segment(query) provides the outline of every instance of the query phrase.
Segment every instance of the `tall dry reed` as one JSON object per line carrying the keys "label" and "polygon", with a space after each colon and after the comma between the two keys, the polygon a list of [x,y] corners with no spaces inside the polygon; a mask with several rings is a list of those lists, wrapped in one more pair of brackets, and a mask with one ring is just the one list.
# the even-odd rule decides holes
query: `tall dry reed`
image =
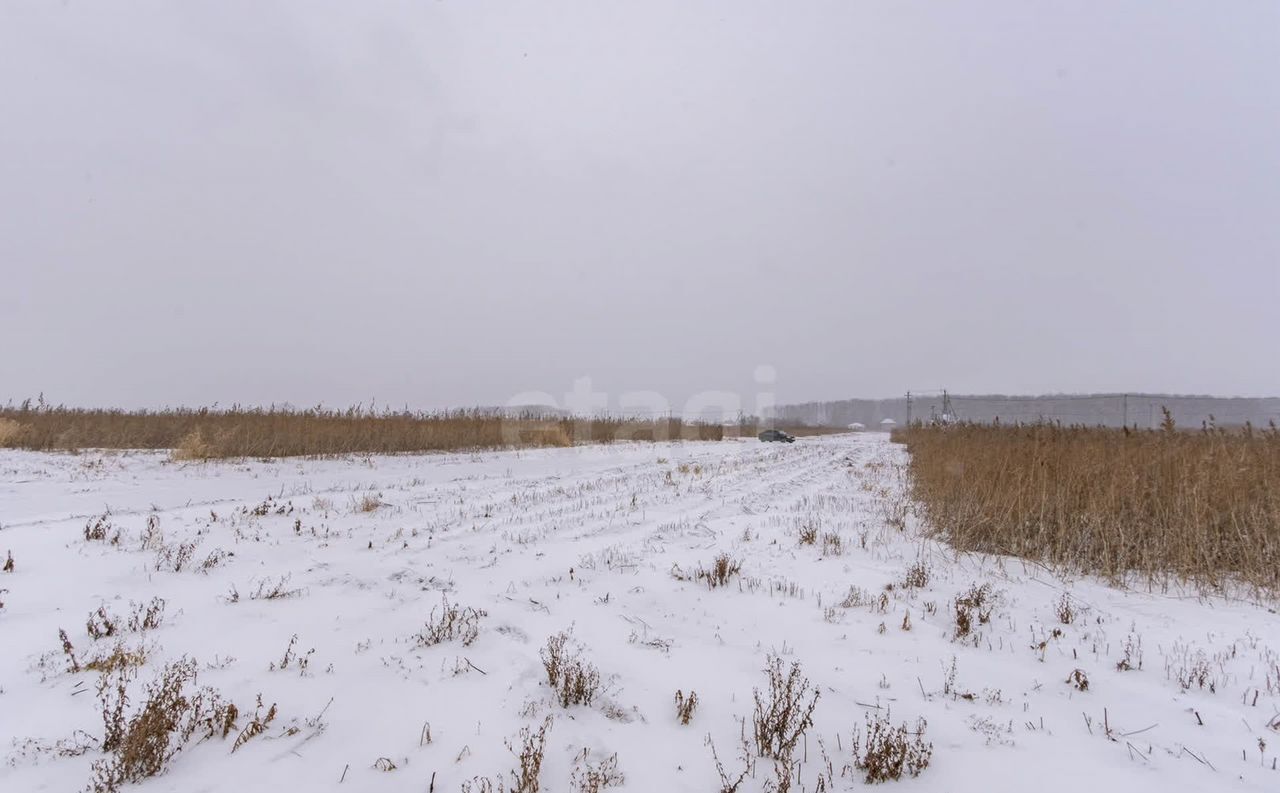
{"label": "tall dry reed", "polygon": [[393,453],[606,443],[624,440],[722,440],[724,433],[719,425],[684,422],[678,418],[647,420],[608,418],[570,418],[529,414],[509,416],[486,410],[456,410],[431,413],[275,408],[171,409],[160,411],[133,411],[25,406],[0,408],[0,447],[41,450],[114,449],[173,449],[177,458],[194,459],[242,457],[322,456],[361,453]]}
{"label": "tall dry reed", "polygon": [[1249,428],[1230,432],[1209,427],[1197,432],[1177,431],[1170,418],[1161,430],[1149,431],[1057,426],[914,426],[894,434],[909,449],[912,494],[921,508],[926,528],[960,549],[1019,556],[1043,561],[1059,568],[1123,580],[1136,573],[1150,584],[1163,585],[1180,578],[1209,588],[1240,581],[1271,597],[1280,593],[1280,432],[1273,426],[1262,432]]}

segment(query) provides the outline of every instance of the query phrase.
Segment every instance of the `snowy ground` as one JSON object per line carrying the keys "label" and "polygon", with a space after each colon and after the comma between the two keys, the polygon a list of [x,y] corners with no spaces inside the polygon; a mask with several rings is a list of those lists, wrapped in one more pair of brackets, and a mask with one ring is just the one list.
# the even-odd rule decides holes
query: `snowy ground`
{"label": "snowy ground", "polygon": [[[850,751],[851,734],[873,713],[913,726],[923,717],[935,752],[920,777],[891,784],[904,790],[1275,790],[1280,781],[1273,758],[1280,749],[1280,623],[1264,606],[1117,590],[1091,581],[1065,581],[1022,562],[955,555],[889,524],[902,509],[902,451],[879,434],[801,439],[792,446],[735,441],[343,460],[180,464],[150,453],[59,455],[0,452],[0,555],[11,550],[16,570],[0,577],[0,791],[83,790],[98,752],[58,757],[55,742],[103,733],[92,672],[70,673],[57,631],[64,628],[82,663],[121,638],[90,639],[85,621],[99,606],[123,618],[133,602],[167,601],[161,627],[122,638],[151,651],[138,686],[169,660],[189,655],[200,663],[200,679],[251,712],[256,695],[280,710],[269,731],[231,754],[232,737],[188,746],[165,774],[137,787],[154,791],[429,791],[458,791],[467,779],[505,775],[516,763],[504,743],[551,715],[541,789],[564,792],[585,749],[590,763],[615,754],[628,791],[717,791],[720,787],[707,736],[731,773],[740,766],[740,719],[749,719],[769,653],[800,664],[821,693],[794,789],[814,790],[828,754],[838,790],[862,787]],[[605,689],[590,706],[559,707],[548,688],[539,653],[549,636],[568,629],[581,657],[600,668]],[[476,640],[420,647],[414,639],[442,599],[485,611]],[[954,599],[982,582],[991,585],[995,605],[988,620],[957,639]],[[742,572],[724,589],[681,579],[723,551],[741,561]],[[672,697],[695,689],[700,704],[688,726],[677,723]],[[762,791],[773,770],[761,760],[741,791]],[[197,543],[180,572],[160,569],[167,548],[170,567],[183,543]],[[927,585],[904,587],[907,570],[919,562],[928,567]],[[105,515],[106,540],[85,540],[85,527]],[[1065,593],[1075,619],[1068,625],[1057,616]],[[288,598],[253,598],[282,582]],[[805,526],[819,529],[816,545],[799,544]],[[1067,681],[1078,668],[1088,679],[1087,691]],[[279,669],[295,634],[294,656]]]}

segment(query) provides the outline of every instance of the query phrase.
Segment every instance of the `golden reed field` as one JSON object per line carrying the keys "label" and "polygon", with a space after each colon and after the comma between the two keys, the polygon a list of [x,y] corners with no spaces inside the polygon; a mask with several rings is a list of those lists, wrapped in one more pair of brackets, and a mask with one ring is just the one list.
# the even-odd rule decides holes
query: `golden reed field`
{"label": "golden reed field", "polygon": [[1273,425],[1262,432],[1248,426],[1234,430],[1206,427],[1198,431],[1180,431],[1167,415],[1162,429],[1139,431],[1050,425],[913,427],[895,433],[910,451],[911,491],[928,529],[960,549],[1021,556],[1067,570],[1095,573],[1120,581],[1134,574],[1154,587],[1182,578],[1208,588],[1243,582],[1260,594],[1280,594],[1280,431]]}
{"label": "golden reed field", "polygon": [[40,450],[115,449],[172,449],[177,458],[198,459],[398,453],[531,446],[567,446],[580,443],[607,443],[623,440],[720,440],[726,435],[724,426],[665,418],[649,420],[610,418],[580,419],[532,415],[504,416],[481,410],[455,410],[432,413],[389,412],[375,413],[354,408],[342,411],[315,409],[174,409],[159,411],[129,411],[54,407],[0,408],[0,447]]}

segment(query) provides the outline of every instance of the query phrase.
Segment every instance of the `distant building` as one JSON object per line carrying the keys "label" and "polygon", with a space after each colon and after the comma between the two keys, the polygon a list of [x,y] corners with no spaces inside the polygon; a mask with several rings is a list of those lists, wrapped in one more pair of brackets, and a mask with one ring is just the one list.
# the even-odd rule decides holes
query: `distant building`
{"label": "distant building", "polygon": [[892,430],[897,427],[897,422],[890,418],[884,418],[879,424],[881,430],[888,431]]}
{"label": "distant building", "polygon": [[848,429],[855,432],[862,431],[866,429],[865,425],[859,422],[853,422],[848,425]]}

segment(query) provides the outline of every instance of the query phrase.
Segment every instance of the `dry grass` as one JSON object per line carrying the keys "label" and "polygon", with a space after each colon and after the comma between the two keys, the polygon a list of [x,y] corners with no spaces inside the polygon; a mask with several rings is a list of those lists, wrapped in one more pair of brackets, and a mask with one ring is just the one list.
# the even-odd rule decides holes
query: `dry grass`
{"label": "dry grass", "polygon": [[135,668],[143,666],[148,658],[148,650],[145,646],[130,647],[122,642],[117,644],[108,652],[104,652],[92,658],[83,665],[85,669],[103,673],[112,673],[127,668]]}
{"label": "dry grass", "polygon": [[918,776],[929,764],[932,754],[933,745],[924,741],[926,725],[923,719],[918,722],[915,730],[908,730],[905,724],[894,727],[886,715],[867,716],[865,731],[856,732],[853,741],[854,767],[863,773],[865,782],[870,784],[901,779],[904,775],[910,777]]}
{"label": "dry grass", "polygon": [[802,673],[799,663],[793,662],[785,673],[782,660],[776,656],[770,656],[765,669],[769,685],[766,693],[756,688],[754,695],[753,733],[757,756],[773,760],[775,775],[773,791],[788,793],[793,782],[797,761],[796,750],[808,729],[813,726],[813,715],[820,693]]}
{"label": "dry grass", "polygon": [[512,782],[511,793],[538,793],[540,786],[540,774],[545,751],[547,733],[554,721],[548,716],[536,731],[529,727],[523,727],[519,734],[519,748],[507,741],[507,747],[517,759],[520,768],[511,771]]}
{"label": "dry grass", "polygon": [[927,563],[921,560],[918,560],[910,565],[905,571],[901,582],[903,587],[909,589],[920,589],[927,586],[931,577],[931,570]]}
{"label": "dry grass", "polygon": [[[184,659],[168,665],[142,690],[138,707],[129,715],[130,691],[137,667],[125,663],[103,671],[97,687],[104,728],[100,748],[108,756],[93,763],[93,778],[88,789],[94,793],[114,793],[127,783],[136,783],[162,773],[181,750],[197,738],[227,737],[235,727],[238,709],[210,688],[195,689],[198,668],[193,660]],[[247,739],[242,732],[233,749]],[[273,705],[269,716],[275,717]],[[266,728],[262,723],[258,733]]]}
{"label": "dry grass", "polygon": [[824,557],[841,556],[844,552],[844,543],[841,535],[835,532],[829,532],[822,535],[822,554]]}
{"label": "dry grass", "polygon": [[557,700],[562,707],[567,708],[575,704],[589,706],[600,691],[601,679],[599,671],[593,664],[580,658],[575,651],[568,649],[569,634],[562,632],[548,638],[547,643],[540,653],[549,685],[555,691]]}
{"label": "dry grass", "polygon": [[22,425],[18,422],[12,419],[6,418],[0,418],[0,447],[8,446],[17,439],[22,430]]}
{"label": "dry grass", "polygon": [[806,730],[812,725],[812,716],[820,694],[803,675],[799,664],[793,662],[785,673],[782,659],[771,655],[764,670],[768,679],[768,689],[765,693],[757,688],[754,693],[755,709],[753,719],[755,744],[758,756],[777,759],[788,756],[794,749]]}
{"label": "dry grass", "polygon": [[301,676],[306,676],[311,658],[316,652],[314,647],[303,653],[299,654],[296,649],[298,642],[298,635],[293,633],[280,660],[269,665],[269,671],[283,671],[292,667],[297,668]]}
{"label": "dry grass", "polygon": [[83,534],[85,541],[109,541],[114,545],[119,545],[122,538],[121,530],[112,525],[109,513],[104,513],[102,516],[89,520],[84,527]]}
{"label": "dry grass", "polygon": [[616,752],[598,763],[590,763],[588,750],[584,749],[581,755],[576,758],[571,777],[572,788],[577,793],[599,793],[608,788],[622,786],[626,777],[618,767],[618,758]]}
{"label": "dry grass", "polygon": [[[294,588],[290,586],[291,574],[281,576],[275,579],[265,578],[259,581],[256,589],[250,596],[250,600],[282,600],[301,596],[304,591],[300,588]],[[236,593],[233,602],[239,602],[238,593]]]}
{"label": "dry grass", "polygon": [[1084,692],[1089,690],[1089,681],[1086,673],[1082,669],[1076,668],[1070,673],[1065,682],[1071,685],[1078,691]]}
{"label": "dry grass", "polygon": [[1275,596],[1280,590],[1280,473],[1280,430],[1265,430],[1180,432],[1169,425],[1156,432],[1040,425],[1011,427],[989,426],[913,427],[895,434],[911,452],[912,495],[922,507],[926,527],[960,549],[1028,557],[1070,571],[1097,574],[1120,582],[1135,573],[1154,586],[1181,579],[1212,588],[1243,581],[1260,594]]}
{"label": "dry grass", "polygon": [[1068,593],[1063,593],[1055,607],[1055,615],[1060,623],[1065,624],[1071,624],[1076,620],[1077,612]]}
{"label": "dry grass", "polygon": [[814,545],[817,541],[819,533],[819,524],[814,520],[810,519],[799,522],[797,527],[798,537],[798,543],[801,545]]}
{"label": "dry grass", "polygon": [[968,591],[957,596],[954,602],[955,620],[955,626],[953,638],[959,639],[969,636],[975,624],[987,624],[991,618],[993,607],[993,597],[991,588],[989,584],[984,583],[981,585],[973,584]]}
{"label": "dry grass", "polygon": [[690,723],[698,704],[698,698],[696,692],[691,690],[687,698],[680,689],[675,694],[674,700],[677,718],[681,724],[686,726]]}
{"label": "dry grass", "polygon": [[391,453],[604,443],[625,440],[721,440],[725,433],[721,425],[686,422],[677,418],[648,421],[606,418],[580,419],[534,415],[508,417],[486,410],[456,410],[431,413],[411,412],[375,412],[354,408],[344,411],[318,409],[298,410],[285,408],[175,409],[160,411],[131,411],[23,406],[0,408],[0,447],[40,450],[113,449],[169,449],[177,459],[192,460],[249,457],[319,456],[373,453]]}
{"label": "dry grass", "polygon": [[745,734],[741,735],[739,758],[743,768],[735,775],[726,770],[720,757],[709,733],[705,741],[710,748],[719,779],[718,793],[738,793],[739,789],[748,777],[755,777],[755,759],[751,751],[749,742]]}
{"label": "dry grass", "polygon": [[[695,570],[692,576],[694,580],[704,581],[710,589],[727,586],[735,577],[741,573],[741,562],[725,553],[721,553],[713,561],[709,569],[700,566]],[[676,577],[683,580],[687,577],[678,571]]]}
{"label": "dry grass", "polygon": [[478,638],[480,621],[488,614],[483,610],[470,607],[462,607],[450,603],[446,595],[443,595],[441,609],[433,609],[423,628],[414,638],[418,646],[423,647],[433,646],[448,641],[459,640],[465,647],[470,645]]}
{"label": "dry grass", "polygon": [[[258,695],[254,713],[246,725],[239,733],[233,744],[231,751],[233,753],[255,737],[265,732],[278,713],[276,704],[272,703],[263,714],[262,695]],[[234,705],[229,705],[226,717],[220,723],[222,727],[222,737],[226,737],[233,728],[238,712]]]}

